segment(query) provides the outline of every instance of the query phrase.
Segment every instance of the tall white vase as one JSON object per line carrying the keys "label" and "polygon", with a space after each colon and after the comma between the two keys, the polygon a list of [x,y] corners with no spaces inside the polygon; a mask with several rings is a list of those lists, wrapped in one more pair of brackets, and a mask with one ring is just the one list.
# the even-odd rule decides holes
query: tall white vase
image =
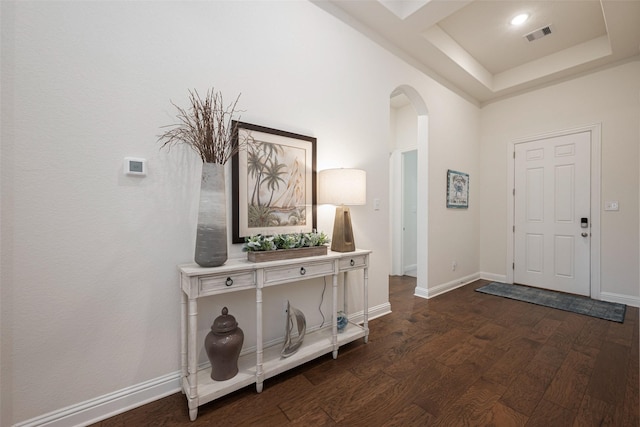
{"label": "tall white vase", "polygon": [[203,163],[198,219],[195,254],[195,262],[202,267],[216,267],[224,264],[227,259],[227,227],[224,165],[213,163]]}

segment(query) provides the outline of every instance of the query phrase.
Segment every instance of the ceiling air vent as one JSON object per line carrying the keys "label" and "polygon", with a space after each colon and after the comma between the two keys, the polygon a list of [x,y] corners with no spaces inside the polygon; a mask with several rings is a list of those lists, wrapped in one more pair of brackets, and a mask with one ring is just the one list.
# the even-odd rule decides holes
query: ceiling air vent
{"label": "ceiling air vent", "polygon": [[551,24],[547,26],[543,27],[523,36],[530,42],[537,40],[552,33],[552,29]]}

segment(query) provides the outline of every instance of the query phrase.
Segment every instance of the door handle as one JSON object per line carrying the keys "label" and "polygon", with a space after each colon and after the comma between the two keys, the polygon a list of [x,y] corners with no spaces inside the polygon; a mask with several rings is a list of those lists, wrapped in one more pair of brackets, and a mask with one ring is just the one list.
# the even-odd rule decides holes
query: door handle
{"label": "door handle", "polygon": [[581,235],[583,237],[588,237],[589,234],[585,232],[582,232]]}

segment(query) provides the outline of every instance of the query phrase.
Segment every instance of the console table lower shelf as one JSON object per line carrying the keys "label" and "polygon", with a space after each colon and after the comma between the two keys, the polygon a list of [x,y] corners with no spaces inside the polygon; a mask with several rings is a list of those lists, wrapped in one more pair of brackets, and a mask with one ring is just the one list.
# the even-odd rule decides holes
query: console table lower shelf
{"label": "console table lower shelf", "polygon": [[[303,344],[296,353],[286,358],[280,355],[282,345],[276,345],[265,348],[263,354],[262,379],[258,379],[255,352],[248,353],[241,356],[238,363],[239,371],[235,377],[225,381],[215,381],[210,378],[211,371],[209,367],[205,369],[200,369],[197,374],[196,397],[190,399],[189,394],[191,387],[189,383],[189,377],[182,377],[182,388],[187,397],[190,410],[190,417],[193,422],[197,416],[197,407],[219,398],[225,395],[255,383],[257,392],[261,392],[263,388],[263,381],[328,353],[332,352],[334,360],[337,356],[337,350],[333,347],[331,326],[306,334]],[[368,334],[364,327],[350,322],[342,333],[338,333],[338,346],[344,345],[360,338],[367,338]]]}

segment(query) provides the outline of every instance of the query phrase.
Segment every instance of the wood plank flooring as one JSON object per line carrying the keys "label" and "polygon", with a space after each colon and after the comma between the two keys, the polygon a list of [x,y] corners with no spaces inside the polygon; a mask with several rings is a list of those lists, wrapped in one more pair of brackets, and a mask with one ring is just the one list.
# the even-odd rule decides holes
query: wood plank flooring
{"label": "wood plank flooring", "polygon": [[197,420],[189,422],[186,399],[179,393],[98,423],[99,427],[124,426],[226,426],[510,426],[579,427],[596,426],[637,427],[639,423],[639,379],[638,308],[628,307],[625,322],[621,324],[479,293],[473,290],[488,282],[478,281],[429,300],[414,297],[415,278],[393,276],[390,280],[390,300],[393,313],[371,321],[369,343],[358,342],[342,347],[336,361],[327,355],[265,382],[264,391],[259,394],[249,387],[200,407]]}

